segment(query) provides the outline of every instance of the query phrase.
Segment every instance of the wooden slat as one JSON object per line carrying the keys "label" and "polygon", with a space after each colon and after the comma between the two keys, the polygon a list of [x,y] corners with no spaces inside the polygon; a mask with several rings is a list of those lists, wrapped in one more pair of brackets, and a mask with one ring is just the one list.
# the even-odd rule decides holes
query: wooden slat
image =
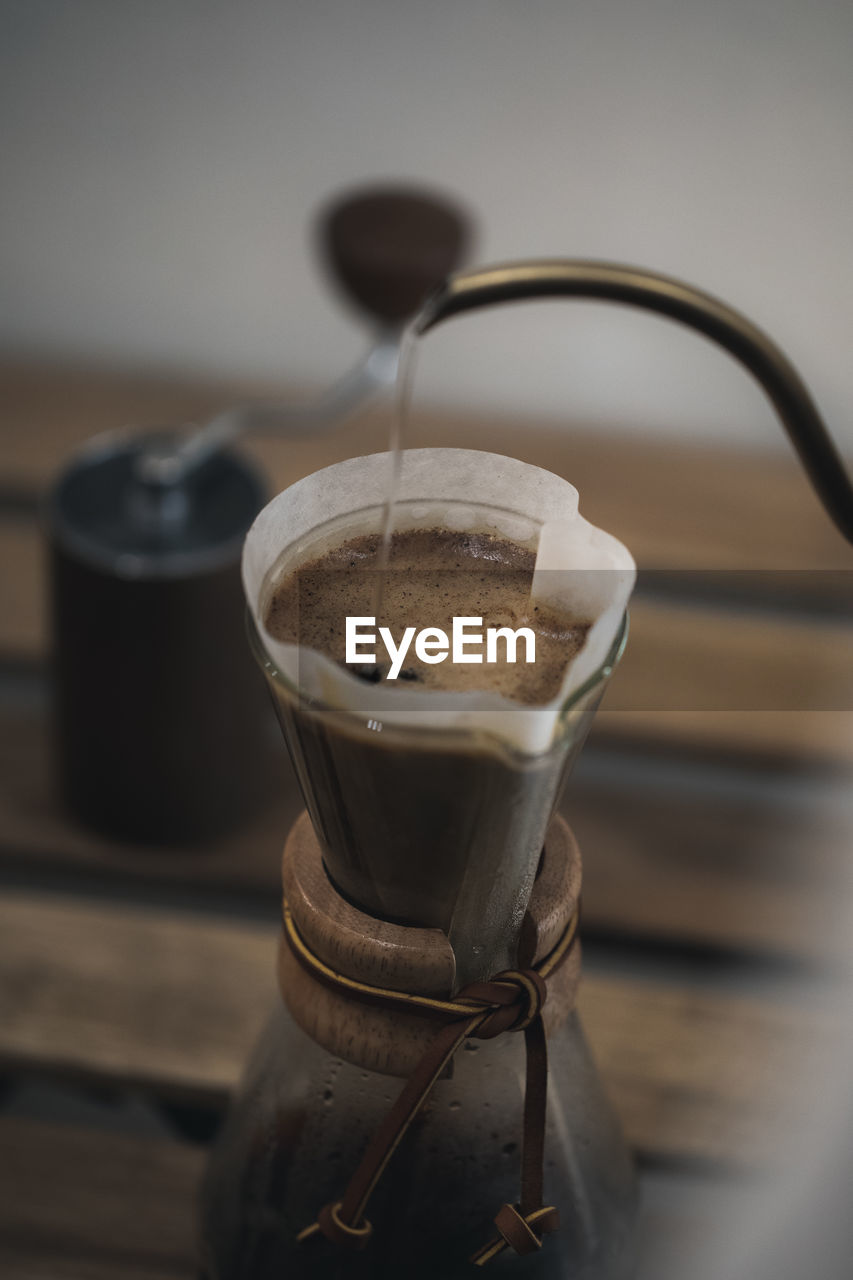
{"label": "wooden slat", "polygon": [[142,1085],[172,1097],[223,1105],[275,997],[274,958],[276,929],[271,926],[228,923],[222,919],[18,894],[7,896],[0,907],[3,943],[0,952],[0,1060],[18,1067],[49,1070],[128,1085]]}
{"label": "wooden slat", "polygon": [[29,661],[43,661],[48,645],[47,591],[46,578],[46,554],[39,532],[34,523],[15,520],[1,520],[0,526],[0,658],[25,659]]}
{"label": "wooden slat", "polygon": [[[273,963],[278,930],[272,927],[16,893],[0,905],[3,943],[0,959],[0,1063],[20,1069],[39,1069],[116,1083],[141,1084],[166,1094],[220,1104],[238,1079],[245,1057],[274,1000]],[[591,977],[584,983],[581,1009],[593,1047],[633,1145],[651,1155],[752,1164],[773,1158],[783,1122],[790,1122],[794,1098],[788,1067],[801,1064],[805,1044],[818,1070],[833,1045],[833,1020],[814,1006],[725,995],[658,982]]]}
{"label": "wooden slat", "polygon": [[[676,785],[666,768],[642,769],[642,758],[627,756],[617,771],[592,743],[587,749],[596,765],[571,782],[562,808],[581,842],[585,860],[585,921],[590,929],[614,935],[821,958],[833,937],[831,924],[843,902],[849,875],[849,819],[841,804],[829,804],[835,783],[812,794],[804,783],[799,801],[782,804],[778,788],[744,790],[730,780],[711,787]],[[272,907],[280,889],[280,846],[301,805],[292,771],[282,748],[282,784],[279,799],[251,825],[202,850],[119,846],[69,821],[58,802],[50,776],[47,725],[38,709],[0,705],[0,861],[32,880],[47,871],[146,886],[154,884],[268,895]]]}
{"label": "wooden slat", "polygon": [[799,711],[745,710],[707,710],[609,711],[607,700],[598,712],[594,731],[597,741],[646,753],[658,752],[664,755],[689,755],[708,760],[720,759],[749,769],[750,765],[785,768],[789,766],[848,771],[853,755],[853,714],[848,710],[803,710]]}
{"label": "wooden slat", "polygon": [[804,710],[853,711],[853,627],[847,622],[813,621],[783,614],[749,614],[730,609],[637,599],[630,606],[630,632],[625,654],[607,692],[607,705],[611,712],[664,712],[745,711],[798,712]]}
{"label": "wooden slat", "polygon": [[201,1150],[168,1140],[134,1137],[65,1125],[53,1125],[6,1116],[0,1122],[0,1273],[9,1280],[160,1280],[190,1280],[195,1274],[195,1199],[204,1156]]}
{"label": "wooden slat", "polygon": [[[578,424],[417,409],[411,424],[409,444],[466,446],[509,454],[563,474],[581,489],[583,514],[622,537],[644,567],[805,569],[853,568],[853,552],[831,525],[788,448],[770,455],[707,445],[691,445],[585,428]],[[275,394],[276,388],[222,380],[8,362],[0,368],[0,487],[36,492],[43,489],[64,459],[93,434],[133,423],[139,426],[198,420],[238,399]],[[389,409],[382,407],[364,412],[334,433],[290,440],[259,439],[248,446],[268,469],[275,490],[334,460],[387,447]]]}
{"label": "wooden slat", "polygon": [[841,945],[853,874],[850,864],[851,816],[843,804],[830,804],[830,793],[806,793],[794,802],[795,780],[789,780],[789,803],[783,803],[784,780],[764,794],[755,783],[740,790],[719,778],[700,791],[660,775],[656,781],[641,777],[630,783],[630,757],[624,779],[579,777],[570,783],[561,809],[578,836],[584,858],[584,914],[589,927],[609,935],[771,954],[822,962]]}
{"label": "wooden slat", "polygon": [[842,1030],[814,1008],[647,982],[588,977],[579,1006],[597,1059],[627,1135],[635,1147],[649,1156],[769,1165],[781,1150],[800,1114],[798,1094],[805,1062],[819,1072],[827,1069]]}

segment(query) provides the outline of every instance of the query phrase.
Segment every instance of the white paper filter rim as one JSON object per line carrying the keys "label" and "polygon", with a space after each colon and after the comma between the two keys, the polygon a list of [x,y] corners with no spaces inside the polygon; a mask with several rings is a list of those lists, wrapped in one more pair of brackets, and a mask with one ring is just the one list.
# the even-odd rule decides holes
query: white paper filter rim
{"label": "white paper filter rim", "polygon": [[[286,680],[326,706],[393,725],[486,733],[525,753],[538,754],[550,747],[564,702],[603,666],[616,638],[636,576],[635,562],[622,543],[580,516],[578,489],[560,476],[510,457],[469,449],[428,448],[404,451],[397,498],[394,529],[444,526],[494,533],[523,542],[539,527],[532,595],[592,623],[584,647],[569,666],[559,695],[542,707],[529,707],[489,692],[448,693],[407,688],[404,696],[395,688],[367,683],[323,656],[274,639],[264,628],[263,616],[277,577],[318,554],[315,532],[330,521],[353,515],[336,538],[377,531],[391,481],[392,455],[386,452],[349,459],[308,475],[275,497],[259,514],[245,538],[241,575],[249,608],[269,658]],[[498,508],[485,518],[475,507]],[[299,543],[308,545],[303,557],[299,555]]]}

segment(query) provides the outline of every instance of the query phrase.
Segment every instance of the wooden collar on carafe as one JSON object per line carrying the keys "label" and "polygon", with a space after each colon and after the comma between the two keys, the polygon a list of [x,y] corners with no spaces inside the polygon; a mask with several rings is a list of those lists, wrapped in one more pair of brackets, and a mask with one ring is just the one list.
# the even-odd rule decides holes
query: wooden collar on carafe
{"label": "wooden collar on carafe", "polygon": [[[361,911],[339,895],[325,872],[320,847],[306,813],[295,822],[285,846],[282,867],[284,894],[296,929],[313,955],[337,975],[365,987],[448,1000],[455,986],[455,963],[448,937],[440,930],[394,925]],[[406,1078],[419,1062],[435,1031],[437,1017],[418,1007],[389,1009],[309,973],[282,939],[279,957],[279,980],[283,998],[295,1022],[330,1053],[363,1068]],[[518,959],[521,966],[540,963],[558,944],[579,904],[582,873],[579,847],[566,823],[557,816],[550,825],[523,927]],[[578,945],[549,983],[548,1001],[542,1017],[549,1033],[564,1020],[574,1005],[580,974],[580,949]]]}
{"label": "wooden collar on carafe", "polygon": [[[499,1234],[475,1253],[470,1261],[481,1267],[507,1247],[521,1255],[541,1249],[545,1235],[559,1228],[559,1210],[544,1203],[543,1171],[547,1089],[546,1008],[551,1024],[564,1018],[573,1004],[581,965],[577,931],[579,916],[580,864],[578,849],[566,825],[559,819],[548,835],[519,948],[528,966],[497,974],[489,981],[469,984],[457,996],[425,994],[424,985],[452,983],[453,966],[447,964],[448,941],[440,931],[392,927],[363,914],[341,899],[327,879],[311,828],[298,824],[285,849],[283,921],[280,974],[283,995],[295,1021],[332,1052],[369,1069],[407,1075],[406,1084],[375,1134],[340,1198],[319,1208],[316,1220],[301,1231],[298,1238],[303,1244],[321,1235],[343,1248],[366,1248],[374,1229],[365,1214],[370,1198],[403,1137],[462,1043],[469,1038],[491,1039],[506,1032],[524,1032],[526,1069],[519,1201],[502,1205],[493,1220]],[[397,973],[396,958],[408,961]],[[412,934],[423,935],[411,948]]]}

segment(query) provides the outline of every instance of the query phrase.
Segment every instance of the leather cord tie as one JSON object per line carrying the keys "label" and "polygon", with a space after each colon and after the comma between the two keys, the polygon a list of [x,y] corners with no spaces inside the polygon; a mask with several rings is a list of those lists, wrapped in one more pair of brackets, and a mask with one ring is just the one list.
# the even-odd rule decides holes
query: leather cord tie
{"label": "leather cord tie", "polygon": [[546,979],[567,957],[577,936],[578,910],[574,912],[564,934],[550,955],[535,967],[503,971],[487,982],[472,983],[449,1001],[373,987],[335,972],[312,952],[298,932],[286,900],[284,904],[284,936],[299,961],[315,977],[349,992],[355,998],[414,1011],[438,1013],[447,1018],[372,1138],[340,1201],[322,1207],[316,1221],[299,1233],[299,1242],[321,1233],[338,1244],[357,1249],[367,1246],[373,1227],[364,1216],[368,1201],[390,1160],[431,1091],[463,1042],[469,1038],[490,1039],[507,1032],[522,1031],[526,1041],[526,1070],[519,1202],[501,1206],[494,1220],[499,1236],[472,1256],[471,1262],[482,1266],[507,1247],[522,1255],[540,1249],[544,1235],[559,1228],[559,1214],[555,1207],[543,1205],[543,1172],[547,1087],[547,1046],[541,1010],[547,995]]}

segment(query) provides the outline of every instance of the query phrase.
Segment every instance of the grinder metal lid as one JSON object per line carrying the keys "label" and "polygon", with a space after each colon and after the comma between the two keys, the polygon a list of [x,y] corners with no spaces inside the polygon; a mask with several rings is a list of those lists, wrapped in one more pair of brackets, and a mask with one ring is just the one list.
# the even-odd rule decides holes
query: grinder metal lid
{"label": "grinder metal lid", "polygon": [[246,532],[266,499],[266,487],[258,470],[248,458],[226,449],[219,450],[176,483],[158,483],[147,478],[141,461],[158,447],[168,448],[181,433],[170,427],[160,431],[114,432],[94,438],[64,469],[47,499],[46,516],[54,540],[67,553],[99,570],[124,578],[152,580],[181,578],[214,571],[238,560]]}

